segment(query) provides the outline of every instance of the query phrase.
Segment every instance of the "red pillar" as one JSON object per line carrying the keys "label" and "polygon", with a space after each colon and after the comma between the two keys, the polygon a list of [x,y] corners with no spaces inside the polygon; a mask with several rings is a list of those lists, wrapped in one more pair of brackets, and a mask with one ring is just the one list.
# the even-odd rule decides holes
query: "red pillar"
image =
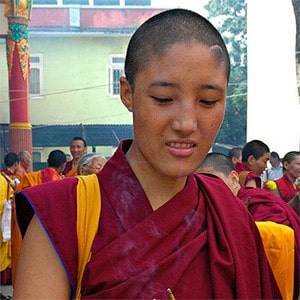
{"label": "red pillar", "polygon": [[9,133],[10,151],[17,153],[23,150],[26,150],[32,153],[32,131],[30,122],[29,101],[29,63],[30,55],[28,39],[28,23],[30,16],[32,1],[22,0],[18,2],[12,1],[7,1],[5,15],[8,19],[8,26],[9,28],[6,40],[7,52],[7,58],[9,77],[10,118]]}

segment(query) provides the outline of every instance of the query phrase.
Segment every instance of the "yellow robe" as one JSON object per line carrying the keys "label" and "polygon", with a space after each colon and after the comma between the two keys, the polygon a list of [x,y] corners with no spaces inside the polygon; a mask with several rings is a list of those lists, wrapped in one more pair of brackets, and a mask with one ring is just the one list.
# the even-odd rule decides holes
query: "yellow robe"
{"label": "yellow robe", "polygon": [[261,221],[256,223],[261,235],[265,251],[267,257],[275,278],[281,293],[283,300],[293,299],[294,276],[294,230],[288,226],[269,221]]}
{"label": "yellow robe", "polygon": [[[11,266],[11,262],[10,245],[10,241],[6,242],[2,242],[2,232],[0,227],[0,271],[2,271]],[[1,220],[4,208],[4,201],[9,198],[13,195],[13,190],[9,183],[1,173],[0,175],[0,220]]]}

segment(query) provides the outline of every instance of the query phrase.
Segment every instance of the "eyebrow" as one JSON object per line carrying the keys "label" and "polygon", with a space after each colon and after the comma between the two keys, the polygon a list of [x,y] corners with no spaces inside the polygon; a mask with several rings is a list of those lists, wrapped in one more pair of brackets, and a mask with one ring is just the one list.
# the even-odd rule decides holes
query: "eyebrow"
{"label": "eyebrow", "polygon": [[[155,81],[149,86],[154,87],[170,87],[179,88],[179,85],[175,83],[163,81]],[[218,85],[210,84],[203,84],[199,85],[199,87],[200,90],[207,89],[212,90],[216,90],[224,92],[224,89]]]}

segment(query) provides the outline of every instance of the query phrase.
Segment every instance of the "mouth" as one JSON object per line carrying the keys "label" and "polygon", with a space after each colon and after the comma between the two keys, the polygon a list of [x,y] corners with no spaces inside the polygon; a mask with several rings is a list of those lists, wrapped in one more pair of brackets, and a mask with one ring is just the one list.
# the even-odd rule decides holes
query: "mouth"
{"label": "mouth", "polygon": [[170,147],[180,149],[187,149],[195,147],[195,144],[191,143],[184,143],[174,142],[170,142],[172,143],[167,143],[167,146]]}
{"label": "mouth", "polygon": [[166,143],[167,148],[169,152],[178,157],[187,157],[193,154],[195,150],[196,145],[195,143],[185,142],[168,142],[170,143]]}

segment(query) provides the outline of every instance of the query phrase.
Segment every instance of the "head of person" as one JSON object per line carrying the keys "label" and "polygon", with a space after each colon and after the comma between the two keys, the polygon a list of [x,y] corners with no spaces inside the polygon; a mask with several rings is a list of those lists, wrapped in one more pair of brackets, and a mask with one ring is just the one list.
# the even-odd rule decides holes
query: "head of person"
{"label": "head of person", "polygon": [[121,98],[123,103],[133,115],[134,140],[127,154],[129,162],[138,162],[136,168],[146,168],[148,172],[158,172],[163,176],[184,177],[194,171],[210,149],[223,120],[230,69],[230,62],[228,52],[221,36],[214,26],[205,18],[194,12],[182,9],[171,9],[154,16],[141,25],[133,35],[128,46],[125,62],[125,77],[120,78]]}
{"label": "head of person", "polygon": [[54,168],[58,173],[62,173],[65,168],[66,164],[66,156],[64,152],[60,150],[54,150],[49,153],[47,161],[48,167]]}
{"label": "head of person", "polygon": [[241,163],[242,161],[242,150],[244,150],[240,147],[235,147],[231,149],[230,149],[228,153],[228,156],[231,160],[234,165],[238,162]]}
{"label": "head of person", "polygon": [[88,153],[84,155],[79,159],[77,167],[77,171],[79,175],[87,175],[95,173],[98,173],[103,167],[106,162],[106,159],[101,155],[97,153]]}
{"label": "head of person", "polygon": [[25,151],[21,151],[18,155],[20,161],[26,168],[30,168],[32,163],[32,159],[31,155],[28,151],[24,150]]}
{"label": "head of person", "polygon": [[234,195],[237,195],[241,187],[239,181],[239,176],[235,169],[234,165],[229,157],[221,153],[212,152],[208,153],[196,172],[200,173],[212,174],[222,179],[230,189]]}
{"label": "head of person", "polygon": [[18,155],[15,153],[11,152],[7,154],[6,154],[4,158],[4,161],[5,167],[9,169],[13,174],[17,173],[18,170],[20,165],[20,161]]}
{"label": "head of person", "polygon": [[275,168],[279,167],[280,163],[280,158],[278,153],[274,151],[273,150],[270,154],[270,159],[269,161],[272,166],[273,167]]}
{"label": "head of person", "polygon": [[269,161],[270,155],[270,150],[268,146],[263,142],[259,140],[253,140],[245,144],[242,151],[242,162],[249,167],[250,170],[260,176],[267,167],[267,162]]}
{"label": "head of person", "polygon": [[73,159],[78,161],[82,155],[84,155],[87,151],[87,144],[84,138],[80,137],[75,137],[71,140],[70,147],[70,151],[73,158]]}
{"label": "head of person", "polygon": [[288,176],[290,180],[290,181],[294,183],[296,180],[296,179],[300,177],[300,152],[298,151],[291,151],[287,153],[286,153],[283,158],[282,160],[283,168],[284,171]]}

